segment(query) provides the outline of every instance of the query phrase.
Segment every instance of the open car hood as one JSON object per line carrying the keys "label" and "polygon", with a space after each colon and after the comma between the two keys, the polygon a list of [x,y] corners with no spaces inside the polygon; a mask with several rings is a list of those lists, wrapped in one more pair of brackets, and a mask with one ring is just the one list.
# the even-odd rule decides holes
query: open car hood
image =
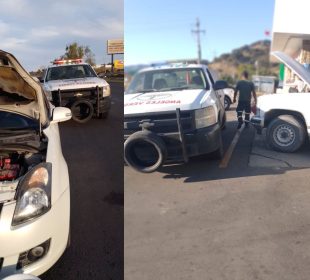
{"label": "open car hood", "polygon": [[42,125],[47,124],[47,119],[46,108],[44,102],[44,93],[41,87],[20,64],[13,55],[4,51],[0,50],[0,109],[4,111],[14,112],[41,121]]}
{"label": "open car hood", "polygon": [[289,68],[301,79],[309,86],[310,86],[310,71],[307,69],[300,63],[291,57],[284,53],[279,51],[275,51],[275,52],[270,53],[283,63]]}

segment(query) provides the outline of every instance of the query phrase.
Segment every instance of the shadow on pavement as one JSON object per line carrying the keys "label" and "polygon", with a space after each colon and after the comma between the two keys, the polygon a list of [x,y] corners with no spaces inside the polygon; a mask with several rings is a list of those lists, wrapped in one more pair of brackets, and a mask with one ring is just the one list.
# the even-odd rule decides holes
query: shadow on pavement
{"label": "shadow on pavement", "polygon": [[[171,165],[167,165],[160,168],[158,172],[163,174],[163,179],[184,179],[185,184],[186,183],[208,181],[244,177],[267,175],[280,175],[286,173],[287,171],[305,169],[309,167],[307,165],[301,166],[288,166],[282,167],[274,166],[269,166],[249,167],[250,158],[253,148],[253,142],[256,146],[255,137],[255,129],[251,127],[242,131],[239,141],[234,151],[231,159],[227,167],[228,168],[219,168],[220,160],[211,160],[207,155],[191,158],[189,162]],[[227,150],[236,132],[237,121],[227,122],[226,128],[222,134],[223,138],[224,150]],[[305,147],[298,153],[300,154],[308,147]],[[291,155],[292,157],[296,157],[296,155]],[[268,150],[265,152],[268,154]]]}

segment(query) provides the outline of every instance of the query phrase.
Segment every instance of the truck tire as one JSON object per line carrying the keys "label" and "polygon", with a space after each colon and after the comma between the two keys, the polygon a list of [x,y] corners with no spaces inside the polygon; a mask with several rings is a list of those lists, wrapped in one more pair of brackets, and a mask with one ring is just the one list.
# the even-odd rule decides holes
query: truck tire
{"label": "truck tire", "polygon": [[280,115],[271,121],[267,128],[267,140],[270,147],[277,151],[289,153],[297,151],[303,144],[305,140],[305,130],[304,126],[300,120],[295,117],[291,115]]}
{"label": "truck tire", "polygon": [[156,171],[163,164],[166,159],[167,155],[167,151],[166,146],[163,140],[159,136],[152,132],[148,131],[140,131],[133,134],[125,141],[124,146],[124,157],[125,161],[129,166],[138,171],[144,173],[150,173]]}
{"label": "truck tire", "polygon": [[231,101],[229,97],[227,96],[225,96],[224,99],[224,107],[226,111],[229,110],[229,109],[231,105]]}
{"label": "truck tire", "polygon": [[94,112],[94,109],[92,103],[86,100],[81,99],[79,100],[74,101],[70,107],[72,112],[72,119],[75,121],[79,123],[85,123],[89,121],[93,116]]}

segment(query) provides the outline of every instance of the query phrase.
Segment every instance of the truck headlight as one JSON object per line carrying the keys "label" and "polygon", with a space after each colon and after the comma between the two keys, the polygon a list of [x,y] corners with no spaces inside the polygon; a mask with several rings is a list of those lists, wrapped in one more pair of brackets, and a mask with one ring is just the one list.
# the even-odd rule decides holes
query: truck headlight
{"label": "truck headlight", "polygon": [[30,170],[19,183],[18,188],[15,199],[16,199],[16,205],[12,223],[12,227],[28,221],[32,219],[36,218],[44,214],[50,210],[51,206],[51,174],[52,168],[51,163],[42,163]]}
{"label": "truck headlight", "polygon": [[196,110],[195,113],[195,119],[196,129],[197,129],[209,126],[215,124],[217,120],[216,119],[216,115],[215,110],[213,106],[210,106],[208,107]]}
{"label": "truck headlight", "polygon": [[104,87],[103,85],[102,92],[103,93],[102,97],[110,96],[110,86],[109,85],[105,85]]}

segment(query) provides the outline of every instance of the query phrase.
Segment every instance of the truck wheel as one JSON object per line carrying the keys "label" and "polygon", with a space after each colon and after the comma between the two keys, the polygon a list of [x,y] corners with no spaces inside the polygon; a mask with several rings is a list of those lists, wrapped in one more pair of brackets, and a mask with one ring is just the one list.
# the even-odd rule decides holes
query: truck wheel
{"label": "truck wheel", "polygon": [[294,152],[298,150],[303,144],[305,140],[305,130],[303,124],[295,117],[291,115],[281,115],[276,118],[269,123],[267,130],[267,140],[269,145],[275,150],[282,152]]}
{"label": "truck wheel", "polygon": [[92,103],[86,100],[76,100],[71,106],[72,115],[72,119],[79,123],[85,123],[89,121],[92,117],[94,112],[94,109]]}
{"label": "truck wheel", "polygon": [[229,97],[227,96],[225,96],[224,99],[224,107],[226,111],[229,110],[230,106],[231,106],[231,102]]}
{"label": "truck wheel", "polygon": [[165,160],[167,155],[167,151],[166,146],[163,140],[158,136],[154,133],[149,131],[140,131],[133,134],[125,141],[124,146],[124,158],[127,164],[136,170],[140,172],[146,173],[150,173],[155,171],[163,164]]}

